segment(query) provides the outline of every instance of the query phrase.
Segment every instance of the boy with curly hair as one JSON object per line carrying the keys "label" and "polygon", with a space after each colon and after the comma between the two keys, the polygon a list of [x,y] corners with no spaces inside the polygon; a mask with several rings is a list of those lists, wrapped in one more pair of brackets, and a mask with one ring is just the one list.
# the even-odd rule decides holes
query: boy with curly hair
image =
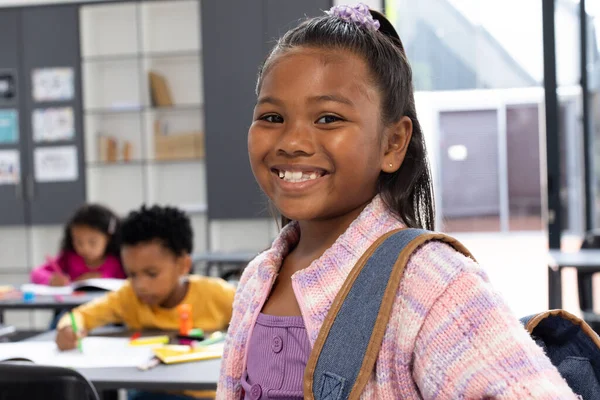
{"label": "boy with curly hair", "polygon": [[[193,326],[208,331],[225,330],[231,318],[235,288],[222,279],[202,276],[188,275],[192,264],[191,255],[193,248],[193,231],[188,216],[178,208],[155,206],[148,208],[144,206],[140,210],[132,211],[122,223],[121,232],[122,243],[121,256],[128,279],[121,289],[74,309],[73,313],[80,328],[79,337],[94,328],[109,324],[122,323],[132,330],[151,329],[178,330],[179,325],[178,304],[192,304]],[[71,322],[68,315],[59,320],[56,342],[61,351],[76,348],[78,338],[71,328]]]}

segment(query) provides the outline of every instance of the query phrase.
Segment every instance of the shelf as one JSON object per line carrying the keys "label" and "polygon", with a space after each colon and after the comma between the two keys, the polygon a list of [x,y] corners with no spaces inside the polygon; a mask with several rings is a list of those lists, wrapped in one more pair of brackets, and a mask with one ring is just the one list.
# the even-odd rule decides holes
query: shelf
{"label": "shelf", "polygon": [[146,108],[146,111],[165,113],[170,112],[181,112],[196,111],[203,110],[204,106],[203,104],[182,104],[169,107],[150,107]]}
{"label": "shelf", "polygon": [[107,168],[114,167],[137,166],[141,166],[147,163],[143,160],[133,160],[129,161],[118,161],[110,162],[94,161],[90,161],[86,162],[86,166],[92,168]]}
{"label": "shelf", "polygon": [[204,104],[181,104],[168,107],[136,106],[130,108],[126,107],[120,108],[116,107],[112,108],[94,108],[86,110],[85,111],[86,114],[94,115],[109,114],[126,114],[139,113],[144,111],[163,112],[173,112],[194,111],[198,111],[204,108]]}
{"label": "shelf", "polygon": [[122,3],[120,4],[91,4],[83,5],[80,9],[80,29],[81,53],[84,58],[99,57],[136,53],[139,49],[140,33],[137,21],[139,8],[137,3]]}
{"label": "shelf", "polygon": [[121,54],[98,55],[83,57],[82,60],[83,63],[96,63],[104,62],[127,61],[139,60],[142,56],[138,53],[125,53]]}
{"label": "shelf", "polygon": [[196,57],[200,57],[202,52],[200,49],[190,49],[188,50],[184,50],[162,51],[152,51],[142,54],[142,58],[148,59],[171,58],[181,58]]}
{"label": "shelf", "polygon": [[86,166],[93,168],[108,168],[112,167],[135,166],[142,166],[146,165],[151,166],[170,165],[183,164],[193,164],[204,163],[205,159],[203,158],[191,158],[187,159],[158,160],[148,159],[125,161],[106,162],[98,161],[86,162]]}
{"label": "shelf", "polygon": [[201,53],[201,49],[181,49],[183,50],[163,51],[154,51],[142,53],[132,53],[100,55],[90,56],[82,58],[82,62],[87,63],[100,63],[104,62],[127,61],[146,59],[172,59],[181,58],[200,57]]}
{"label": "shelf", "polygon": [[205,204],[180,204],[176,206],[176,207],[191,215],[204,214],[208,211],[208,206]]}

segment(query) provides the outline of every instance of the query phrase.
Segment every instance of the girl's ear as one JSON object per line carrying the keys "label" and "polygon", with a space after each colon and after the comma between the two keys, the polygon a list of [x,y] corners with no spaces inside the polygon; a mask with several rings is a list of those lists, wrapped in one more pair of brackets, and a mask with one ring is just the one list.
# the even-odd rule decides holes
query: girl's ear
{"label": "girl's ear", "polygon": [[382,160],[381,171],[388,173],[394,173],[400,168],[404,160],[412,135],[413,126],[412,121],[408,116],[404,116],[399,121],[387,128],[387,142],[384,143],[385,151]]}

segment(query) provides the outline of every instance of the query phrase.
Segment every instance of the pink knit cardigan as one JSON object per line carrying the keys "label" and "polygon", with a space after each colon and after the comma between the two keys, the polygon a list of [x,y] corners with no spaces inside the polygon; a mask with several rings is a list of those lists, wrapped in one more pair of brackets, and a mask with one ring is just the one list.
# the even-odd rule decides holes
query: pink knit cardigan
{"label": "pink knit cardigan", "polygon": [[[499,295],[493,290],[485,273],[477,264],[445,244],[431,241],[418,249],[410,259],[401,282],[374,370],[361,398],[368,399],[577,399],[555,368],[509,310]],[[294,274],[292,283],[312,347],[319,330],[338,291],[357,260],[378,237],[403,225],[390,213],[379,196],[375,198],[351,225],[324,254],[307,268]],[[232,319],[225,346],[217,399],[240,399],[242,395],[240,380],[246,366],[249,337],[284,258],[299,239],[299,227],[293,223],[283,229],[271,248],[251,262],[242,276],[235,299]]]}

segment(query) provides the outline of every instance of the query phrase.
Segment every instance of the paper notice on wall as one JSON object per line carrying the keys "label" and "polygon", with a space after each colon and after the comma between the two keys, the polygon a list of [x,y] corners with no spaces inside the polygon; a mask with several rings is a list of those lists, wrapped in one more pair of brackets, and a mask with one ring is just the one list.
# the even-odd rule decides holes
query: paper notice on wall
{"label": "paper notice on wall", "polygon": [[77,150],[75,146],[60,146],[56,147],[39,147],[34,150],[34,158],[35,180],[38,182],[53,182],[76,181],[78,178],[78,173]]}
{"label": "paper notice on wall", "polygon": [[18,150],[0,150],[0,185],[5,184],[14,184],[19,183],[20,179],[20,155]]}
{"label": "paper notice on wall", "polygon": [[40,109],[33,110],[32,121],[34,141],[38,143],[43,142],[48,142],[72,140],[74,137],[74,116],[72,107]]}
{"label": "paper notice on wall", "polygon": [[65,101],[74,99],[74,75],[73,68],[65,67],[61,68],[46,68],[36,69],[32,71],[33,95],[34,100],[38,102],[49,101]]}
{"label": "paper notice on wall", "polygon": [[13,144],[18,142],[19,133],[18,114],[17,110],[9,109],[2,109],[0,112],[0,144]]}

